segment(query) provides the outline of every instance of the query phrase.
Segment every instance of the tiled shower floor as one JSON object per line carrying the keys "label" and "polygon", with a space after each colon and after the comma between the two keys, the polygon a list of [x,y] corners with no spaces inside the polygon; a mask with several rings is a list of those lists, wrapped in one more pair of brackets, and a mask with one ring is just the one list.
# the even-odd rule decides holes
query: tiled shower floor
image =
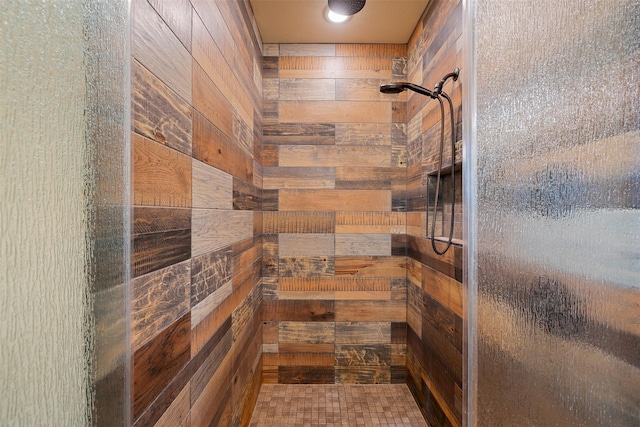
{"label": "tiled shower floor", "polygon": [[322,385],[304,385],[264,384],[260,391],[250,425],[252,427],[297,427],[362,426],[366,427],[377,426],[427,426],[407,386],[403,384],[363,385],[340,384]]}

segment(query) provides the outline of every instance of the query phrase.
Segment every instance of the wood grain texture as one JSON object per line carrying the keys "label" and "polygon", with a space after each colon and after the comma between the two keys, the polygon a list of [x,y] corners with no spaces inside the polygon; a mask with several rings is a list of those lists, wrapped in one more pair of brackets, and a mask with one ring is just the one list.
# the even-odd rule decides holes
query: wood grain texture
{"label": "wood grain texture", "polygon": [[189,209],[140,207],[135,207],[133,225],[133,276],[136,277],[190,258],[191,254],[191,213]]}
{"label": "wood grain texture", "polygon": [[389,384],[391,380],[391,371],[390,367],[367,367],[360,366],[356,367],[336,367],[335,370],[336,383],[345,384]]}
{"label": "wood grain texture", "polygon": [[246,182],[252,182],[253,178],[253,163],[250,154],[240,148],[232,142],[230,138],[226,135],[199,113],[194,113],[193,148],[193,156],[197,159],[241,179]]}
{"label": "wood grain texture", "polygon": [[407,55],[407,44],[386,44],[382,43],[378,44],[354,44],[344,43],[344,44],[335,44],[335,56],[358,57],[382,57],[386,58],[403,57]]}
{"label": "wood grain texture", "polygon": [[390,79],[392,75],[391,68],[392,64],[389,58],[371,57],[340,57],[304,56],[300,57],[286,56],[280,56],[279,73],[280,78],[361,78]]}
{"label": "wood grain texture", "polygon": [[391,191],[385,190],[280,190],[279,201],[281,211],[386,211],[390,211],[391,207]]}
{"label": "wood grain texture", "polygon": [[132,290],[131,313],[132,321],[131,340],[134,351],[141,347],[176,320],[189,311],[190,285],[190,264],[188,260],[134,279],[131,284]]}
{"label": "wood grain texture", "polygon": [[291,234],[282,232],[279,236],[279,256],[330,256],[335,254],[334,234],[321,234],[301,233]]}
{"label": "wood grain texture", "polygon": [[193,209],[192,216],[192,256],[197,256],[223,248],[241,240],[253,237],[253,213],[249,211],[233,211],[201,209]]}
{"label": "wood grain texture", "polygon": [[279,343],[295,343],[318,344],[329,344],[335,341],[335,322],[309,322],[287,321],[281,321],[279,324]]}
{"label": "wood grain texture", "polygon": [[335,380],[334,367],[301,366],[278,366],[278,384],[334,384]]}
{"label": "wood grain texture", "polygon": [[406,274],[406,259],[403,257],[383,257],[361,256],[343,256],[336,257],[335,266],[335,270],[336,276],[380,277],[395,278],[403,278]]}
{"label": "wood grain texture", "polygon": [[187,313],[155,337],[149,342],[134,352],[133,361],[133,411],[134,419],[141,415],[144,411],[178,372],[186,365],[190,358],[189,332],[190,328],[190,313]]}
{"label": "wood grain texture", "polygon": [[194,62],[193,67],[193,104],[194,108],[211,122],[215,126],[228,137],[233,137],[233,109],[230,103],[215,84],[198,64]]}
{"label": "wood grain texture", "polygon": [[392,118],[390,109],[387,103],[383,102],[363,101],[281,101],[279,104],[279,120],[283,122],[305,123],[306,122],[358,123],[390,123]]}
{"label": "wood grain texture", "polygon": [[382,321],[391,322],[403,322],[406,318],[406,303],[399,301],[335,301],[335,316],[336,322],[378,322]]}
{"label": "wood grain texture", "polygon": [[319,300],[315,301],[303,300],[290,300],[282,301],[278,301],[278,321],[315,322],[329,322],[334,321],[335,316],[334,309],[334,301],[326,300],[325,301]]}
{"label": "wood grain texture", "polygon": [[133,196],[135,205],[191,207],[191,158],[133,133]]}
{"label": "wood grain texture", "polygon": [[307,278],[293,278],[281,277],[278,283],[278,287],[280,291],[301,291],[305,292],[324,291],[349,291],[353,292],[362,291],[369,291],[390,292],[391,288],[391,279],[381,278],[357,277],[329,277]]}
{"label": "wood grain texture", "polygon": [[132,14],[135,24],[132,31],[132,53],[134,57],[190,105],[192,99],[191,86],[192,82],[191,67],[191,57],[188,51],[156,12],[146,0],[135,0],[132,5],[133,10]]}
{"label": "wood grain texture", "polygon": [[391,234],[335,234],[335,256],[391,256]]}
{"label": "wood grain texture", "polygon": [[160,418],[154,425],[154,427],[174,427],[178,426],[181,427],[186,425],[182,423],[188,423],[190,408],[191,406],[189,396],[190,392],[189,385],[186,385]]}
{"label": "wood grain texture", "polygon": [[229,210],[233,208],[233,177],[227,173],[197,160],[192,160],[192,203],[193,207],[200,208],[225,209]]}
{"label": "wood grain texture", "polygon": [[262,194],[262,190],[251,184],[249,184],[239,179],[234,177],[233,182],[233,210],[260,210],[262,202],[261,198]]}
{"label": "wood grain texture", "polygon": [[[396,192],[405,190],[406,168],[400,167],[385,167],[367,166],[365,167],[344,166],[336,168],[336,189],[390,189]],[[389,165],[393,159],[393,146],[390,151]]]}
{"label": "wood grain texture", "polygon": [[262,71],[263,79],[278,79],[279,60],[279,56],[268,56],[267,53],[269,52],[265,52],[265,55],[263,59],[262,67]]}
{"label": "wood grain texture", "polygon": [[206,356],[190,380],[191,386],[190,402],[193,404],[199,399],[203,391],[216,373],[224,360],[229,355],[232,345],[231,321],[229,319],[218,331],[211,340],[213,349],[207,352]]}
{"label": "wood grain texture", "polygon": [[331,101],[336,100],[336,81],[333,79],[279,79],[279,101],[291,101],[302,100],[306,101],[319,100],[326,100]]}
{"label": "wood grain texture", "polygon": [[133,76],[132,99],[133,124],[135,132],[181,152],[187,155],[191,155],[192,149],[192,107],[137,61],[133,61]]}
{"label": "wood grain texture", "polygon": [[200,301],[197,305],[193,306],[191,310],[192,322],[193,325],[197,325],[208,316],[228,298],[232,295],[233,289],[231,280],[229,280]]}
{"label": "wood grain texture", "polygon": [[280,211],[276,212],[265,212],[263,215],[263,229],[265,234],[284,233],[335,233],[335,222],[336,214],[332,212],[301,212],[291,211],[287,212]]}
{"label": "wood grain texture", "polygon": [[336,344],[386,344],[392,342],[392,322],[336,322]]}
{"label": "wood grain texture", "polygon": [[352,167],[357,164],[360,167],[368,166],[387,167],[391,167],[391,148],[388,146],[324,146],[299,145],[295,146],[280,146],[279,151],[279,166],[284,167],[326,167],[347,166]]}
{"label": "wood grain texture", "polygon": [[263,250],[261,237],[255,236],[252,238],[234,243],[232,246],[232,273],[235,274],[261,260]]}
{"label": "wood grain texture", "polygon": [[386,80],[374,79],[337,79],[335,83],[335,100],[340,101],[380,101],[393,102],[390,100],[404,100],[406,96],[404,92],[393,97],[391,97],[387,94],[379,92],[380,85],[387,82]]}
{"label": "wood grain texture", "polygon": [[275,78],[266,79],[264,78],[262,84],[262,88],[263,100],[270,100],[275,101],[279,100],[280,96],[280,92],[279,79]]}
{"label": "wood grain texture", "polygon": [[336,212],[336,233],[342,234],[347,233],[376,233],[383,234],[387,233],[394,234],[404,234],[406,225],[406,214],[401,212]]}
{"label": "wood grain texture", "polygon": [[189,0],[176,0],[169,2],[158,0],[149,0],[149,2],[167,25],[178,38],[188,51],[191,51],[191,26],[192,10]]}
{"label": "wood grain texture", "polygon": [[422,266],[422,288],[424,292],[436,300],[443,306],[455,313],[459,317],[463,317],[462,302],[462,283],[427,266]]}
{"label": "wood grain texture", "polygon": [[335,126],[335,145],[359,145],[363,146],[386,145],[391,145],[391,128],[389,124],[369,123],[337,123]]}
{"label": "wood grain texture", "polygon": [[191,297],[190,302],[192,308],[231,279],[231,267],[232,255],[231,246],[227,246],[219,250],[195,257],[191,259]]}
{"label": "wood grain texture", "polygon": [[265,365],[280,366],[321,366],[334,367],[335,356],[334,353],[324,353],[302,352],[295,352],[291,353],[265,353],[263,362]]}
{"label": "wood grain texture", "polygon": [[350,366],[391,366],[391,344],[338,344],[336,347],[335,367]]}
{"label": "wood grain texture", "polygon": [[336,129],[336,125],[329,123],[266,123],[263,128],[265,144],[280,145],[332,145],[335,143]]}
{"label": "wood grain texture", "polygon": [[280,44],[279,56],[284,56],[336,56],[336,44],[303,44],[287,43],[285,44]]}
{"label": "wood grain texture", "polygon": [[334,266],[335,262],[333,257],[327,256],[317,256],[313,257],[279,257],[278,262],[278,271],[280,277],[314,277],[333,276],[335,268]]}
{"label": "wood grain texture", "polygon": [[263,184],[265,189],[331,189],[335,188],[335,168],[327,167],[268,167],[263,170],[264,175]]}

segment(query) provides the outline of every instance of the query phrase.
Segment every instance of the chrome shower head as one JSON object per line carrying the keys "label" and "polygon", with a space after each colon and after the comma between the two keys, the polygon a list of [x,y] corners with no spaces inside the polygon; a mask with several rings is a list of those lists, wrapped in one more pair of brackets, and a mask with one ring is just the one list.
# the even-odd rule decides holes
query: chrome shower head
{"label": "chrome shower head", "polygon": [[382,84],[380,87],[380,92],[387,94],[395,94],[400,93],[407,89],[411,90],[415,92],[429,97],[435,99],[436,95],[432,92],[425,88],[415,84],[407,82],[392,82],[390,83]]}

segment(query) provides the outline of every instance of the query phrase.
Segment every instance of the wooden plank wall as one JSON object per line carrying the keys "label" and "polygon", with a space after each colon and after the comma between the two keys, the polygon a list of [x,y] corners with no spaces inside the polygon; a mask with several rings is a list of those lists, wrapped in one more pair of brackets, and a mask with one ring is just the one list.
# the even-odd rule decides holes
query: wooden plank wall
{"label": "wooden plank wall", "polygon": [[406,95],[389,96],[379,93],[379,85],[391,79],[406,79],[406,45],[351,45],[337,44],[309,45],[282,44],[264,46],[263,84],[264,118],[263,186],[264,190],[263,321],[263,382],[268,383],[404,383],[406,379],[406,163]]}
{"label": "wooden plank wall", "polygon": [[[407,318],[408,326],[407,363],[408,373],[407,382],[429,424],[433,426],[460,426],[462,417],[462,247],[455,245],[442,257],[432,250],[430,241],[426,239],[425,196],[428,174],[437,170],[437,158],[440,140],[440,112],[438,103],[420,95],[410,93],[407,100],[407,150],[408,154],[407,201],[407,252],[408,301]],[[461,47],[460,43],[462,11],[460,0],[446,0],[429,4],[408,45],[408,80],[432,88],[444,75],[461,66]],[[461,81],[466,77],[462,68],[457,83],[449,82],[444,89],[454,100],[457,143],[456,162],[461,162]],[[455,237],[461,237],[462,200],[461,181],[457,178],[456,200],[457,204]],[[451,131],[446,126],[444,166],[451,164],[448,138]],[[439,219],[447,221],[451,212],[439,212]]]}
{"label": "wooden plank wall", "polygon": [[246,425],[261,383],[261,285],[262,250],[261,231],[262,190],[261,143],[262,105],[261,44],[254,33],[247,1],[200,0],[133,0],[132,56],[133,168],[134,211],[133,216],[132,286],[133,412],[134,426],[163,426]]}

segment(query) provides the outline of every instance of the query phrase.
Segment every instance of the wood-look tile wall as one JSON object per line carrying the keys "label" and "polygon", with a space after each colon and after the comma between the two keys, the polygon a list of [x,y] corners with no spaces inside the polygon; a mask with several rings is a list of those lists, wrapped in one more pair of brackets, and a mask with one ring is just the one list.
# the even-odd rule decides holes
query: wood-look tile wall
{"label": "wood-look tile wall", "polygon": [[261,381],[261,293],[262,243],[261,239],[262,177],[260,161],[262,130],[262,56],[247,1],[197,0],[133,0],[132,56],[133,188],[134,193],[132,279],[133,417],[135,426],[159,426],[246,425]]}
{"label": "wood-look tile wall", "polygon": [[[437,171],[437,159],[440,141],[440,112],[438,103],[420,95],[408,94],[406,107],[407,125],[407,276],[408,306],[407,311],[408,335],[407,352],[408,384],[429,424],[433,426],[461,426],[462,411],[462,248],[456,244],[442,257],[432,250],[430,241],[426,239],[425,196],[429,173]],[[408,80],[430,88],[446,74],[461,66],[461,48],[460,44],[462,9],[460,0],[446,0],[429,4],[409,43],[407,64]],[[456,163],[461,162],[461,83],[466,77],[462,68],[458,82],[449,82],[443,89],[453,98],[457,140]],[[458,174],[456,194],[456,220],[455,237],[461,237],[461,220],[463,207],[461,201],[461,181]],[[446,118],[444,166],[452,164],[449,145],[449,113]],[[438,212],[438,220],[448,223],[450,211]],[[450,184],[450,176],[444,182],[446,190]]]}
{"label": "wood-look tile wall", "polygon": [[406,161],[405,95],[391,97],[380,94],[379,85],[392,79],[406,79],[406,45],[266,45],[263,69],[264,121],[263,182],[265,206],[263,221],[264,241],[263,268],[263,381],[274,383],[386,383],[406,381]]}

